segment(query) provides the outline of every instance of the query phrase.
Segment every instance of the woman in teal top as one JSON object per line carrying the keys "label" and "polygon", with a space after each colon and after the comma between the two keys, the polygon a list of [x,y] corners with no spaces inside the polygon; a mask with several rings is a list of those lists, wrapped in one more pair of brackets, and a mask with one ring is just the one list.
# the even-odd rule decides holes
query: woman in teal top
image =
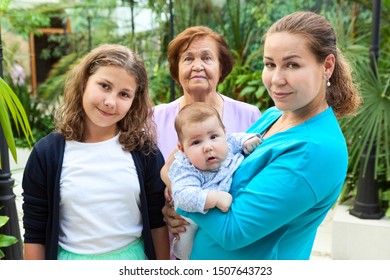
{"label": "woman in teal top", "polygon": [[[324,18],[314,13],[306,12],[297,12],[286,16],[273,24],[264,37],[264,59],[263,82],[276,106],[265,111],[262,117],[248,129],[248,132],[258,133],[263,136],[263,143],[242,162],[234,175],[231,190],[233,201],[231,208],[226,214],[213,209],[205,215],[185,212],[178,210],[178,214],[191,218],[199,226],[190,259],[309,259],[317,229],[338,197],[346,175],[348,163],[348,154],[345,141],[336,117],[354,114],[360,103],[360,98],[351,76],[349,68],[336,45],[336,36],[329,22]],[[165,207],[164,214],[172,232],[177,233],[183,230],[177,213]]]}
{"label": "woman in teal top", "polygon": [[[345,142],[332,109],[328,109],[299,125],[265,139],[255,151],[245,159],[234,175],[231,192],[233,199],[231,210],[227,214],[212,210],[206,215],[182,214],[195,220],[199,227],[190,259],[308,259],[310,254],[317,228],[338,196],[346,174],[348,156]],[[248,131],[262,133],[281,116],[281,112],[274,107],[266,111],[261,119],[254,124]]]}

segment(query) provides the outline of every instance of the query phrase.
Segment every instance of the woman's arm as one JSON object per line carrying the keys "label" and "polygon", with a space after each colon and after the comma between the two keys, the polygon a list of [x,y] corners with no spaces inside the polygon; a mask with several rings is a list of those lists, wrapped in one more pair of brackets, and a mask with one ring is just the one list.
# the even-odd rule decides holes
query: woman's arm
{"label": "woman's arm", "polygon": [[169,260],[170,258],[170,245],[169,240],[168,231],[166,226],[158,228],[156,228],[152,229],[151,231],[153,242],[153,244],[155,249],[156,259],[159,260]]}

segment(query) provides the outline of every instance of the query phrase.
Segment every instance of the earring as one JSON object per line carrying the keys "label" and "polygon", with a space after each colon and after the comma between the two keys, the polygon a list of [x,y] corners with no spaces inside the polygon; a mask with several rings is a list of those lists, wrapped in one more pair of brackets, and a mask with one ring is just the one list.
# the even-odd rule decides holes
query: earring
{"label": "earring", "polygon": [[331,84],[329,80],[329,77],[327,77],[327,83],[326,84],[328,88],[329,86],[330,88]]}

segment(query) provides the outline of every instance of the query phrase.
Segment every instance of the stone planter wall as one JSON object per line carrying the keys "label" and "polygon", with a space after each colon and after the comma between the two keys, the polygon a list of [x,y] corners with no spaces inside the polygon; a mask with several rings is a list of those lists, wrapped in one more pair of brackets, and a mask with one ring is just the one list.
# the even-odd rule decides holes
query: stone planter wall
{"label": "stone planter wall", "polygon": [[332,229],[332,258],[336,260],[390,260],[390,219],[386,217],[377,220],[361,219],[349,214],[350,205],[338,205],[334,210]]}

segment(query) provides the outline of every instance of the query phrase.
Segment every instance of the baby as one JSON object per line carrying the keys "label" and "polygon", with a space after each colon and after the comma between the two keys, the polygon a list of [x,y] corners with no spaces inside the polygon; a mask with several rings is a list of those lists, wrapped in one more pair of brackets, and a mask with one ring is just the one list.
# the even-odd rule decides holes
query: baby
{"label": "baby", "polygon": [[[175,119],[175,128],[177,132],[179,141],[178,146],[179,151],[175,154],[175,158],[169,170],[168,174],[171,184],[174,206],[188,212],[196,212],[207,213],[208,209],[216,207],[224,212],[228,211],[232,202],[232,196],[228,193],[232,180],[232,175],[244,158],[244,154],[249,154],[262,142],[261,138],[258,134],[238,133],[227,134],[218,112],[212,107],[203,102],[195,102],[184,107]],[[192,248],[193,239],[197,229],[197,225],[187,218],[190,224],[185,233],[180,233],[180,238],[173,241],[173,250],[176,257],[180,259],[188,259]]]}

